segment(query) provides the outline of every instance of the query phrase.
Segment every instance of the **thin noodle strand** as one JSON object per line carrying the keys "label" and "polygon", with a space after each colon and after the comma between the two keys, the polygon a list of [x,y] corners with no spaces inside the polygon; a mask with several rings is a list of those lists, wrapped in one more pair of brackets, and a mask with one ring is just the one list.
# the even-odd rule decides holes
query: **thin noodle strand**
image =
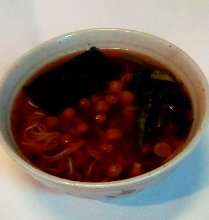
{"label": "thin noodle strand", "polygon": [[87,172],[86,176],[89,177],[90,176],[94,166],[95,166],[96,160],[94,160],[90,165],[87,171]]}
{"label": "thin noodle strand", "polygon": [[69,147],[69,148],[66,149],[56,155],[52,156],[48,156],[44,155],[44,158],[48,161],[50,162],[59,160],[63,158],[76,151],[83,146],[84,146],[85,141],[84,143],[84,141],[79,141],[79,142],[71,144]]}

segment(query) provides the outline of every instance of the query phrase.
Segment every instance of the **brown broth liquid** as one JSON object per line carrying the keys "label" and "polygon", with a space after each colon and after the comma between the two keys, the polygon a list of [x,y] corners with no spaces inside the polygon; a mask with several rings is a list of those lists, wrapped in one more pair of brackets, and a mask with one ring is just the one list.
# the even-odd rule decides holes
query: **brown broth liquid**
{"label": "brown broth liquid", "polygon": [[[88,97],[81,97],[81,99],[75,106],[69,106],[57,115],[48,115],[38,106],[36,106],[30,96],[23,89],[18,93],[13,106],[11,116],[11,125],[13,135],[18,147],[24,156],[36,167],[47,173],[63,178],[77,181],[92,182],[97,182],[114,181],[128,178],[140,175],[156,168],[167,162],[178,149],[183,146],[192,125],[193,116],[192,105],[188,95],[181,83],[177,81],[171,73],[155,61],[149,59],[135,54],[129,51],[112,49],[103,49],[102,52],[108,57],[122,67],[122,74],[115,80],[108,81],[102,91]],[[151,91],[153,86],[148,90],[134,89],[133,76],[132,72],[137,72],[140,64],[145,62],[147,66],[151,66],[152,72],[156,71],[166,72],[172,80],[171,81],[178,84],[178,92],[186,101],[186,110],[182,109],[175,111],[176,106],[172,103],[162,103],[151,102],[149,94],[157,91]],[[35,74],[25,85],[33,81],[39,76],[49,71],[53,72],[54,68],[70,60],[77,55],[77,53],[63,58],[48,65]],[[185,121],[185,124],[173,122],[178,121]],[[177,100],[173,101],[178,106]],[[155,119],[155,124],[150,121]],[[155,81],[152,82],[155,87]],[[164,97],[166,93],[161,95]],[[180,119],[177,118],[181,115]]]}

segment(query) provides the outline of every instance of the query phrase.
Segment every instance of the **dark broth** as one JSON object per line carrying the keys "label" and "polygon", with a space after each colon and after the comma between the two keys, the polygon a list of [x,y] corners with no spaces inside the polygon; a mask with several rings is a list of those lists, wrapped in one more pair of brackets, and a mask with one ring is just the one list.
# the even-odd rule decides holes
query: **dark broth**
{"label": "dark broth", "polygon": [[[21,152],[34,166],[48,173],[62,178],[79,181],[99,182],[120,180],[140,175],[156,168],[167,162],[184,143],[190,130],[193,119],[193,114],[191,101],[182,83],[177,80],[171,73],[157,62],[129,51],[116,49],[102,49],[101,63],[91,72],[91,64],[87,75],[83,74],[84,69],[73,75],[72,67],[69,63],[81,54],[76,53],[63,58],[48,65],[35,74],[31,78],[23,87],[16,97],[11,114],[11,125],[14,138]],[[56,77],[64,77],[64,83],[69,80],[70,84],[56,86],[51,78],[52,74]],[[41,77],[47,75],[47,85],[52,82],[52,86],[41,85],[35,82],[44,82]],[[56,111],[52,111],[48,106],[55,106]],[[104,64],[103,73],[99,67]],[[109,75],[104,71],[110,71]],[[48,87],[51,92],[46,91]],[[109,65],[106,70],[106,63]],[[63,74],[59,74],[61,69]],[[92,66],[95,63],[93,59]],[[81,65],[85,67],[86,63]]]}

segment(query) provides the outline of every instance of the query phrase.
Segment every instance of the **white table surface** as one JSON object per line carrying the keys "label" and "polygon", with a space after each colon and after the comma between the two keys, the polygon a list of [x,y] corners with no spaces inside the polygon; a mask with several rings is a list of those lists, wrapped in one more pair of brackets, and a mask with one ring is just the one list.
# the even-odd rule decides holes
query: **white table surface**
{"label": "white table surface", "polygon": [[[17,58],[35,46],[44,41],[61,34],[81,29],[100,27],[115,27],[133,29],[157,35],[179,46],[197,62],[209,81],[209,0],[203,0],[15,0],[0,0],[0,77],[4,75],[7,70]],[[156,219],[165,220],[175,219],[182,220],[196,220],[209,219],[209,129],[207,129],[197,147],[181,166],[174,171],[171,175],[158,184],[142,192],[124,198],[102,201],[98,201],[75,198],[69,195],[60,193],[42,186],[22,171],[7,155],[0,147],[0,219],[5,220],[15,219],[34,220],[84,219],[91,220],[98,220],[108,219],[121,220],[125,219],[132,220]]]}

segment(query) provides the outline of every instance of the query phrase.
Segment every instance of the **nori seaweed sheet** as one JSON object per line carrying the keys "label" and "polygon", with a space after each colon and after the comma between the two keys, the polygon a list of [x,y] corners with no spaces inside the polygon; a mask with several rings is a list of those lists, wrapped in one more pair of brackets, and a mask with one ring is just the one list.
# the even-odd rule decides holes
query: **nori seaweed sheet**
{"label": "nori seaweed sheet", "polygon": [[36,78],[28,85],[24,87],[25,92],[32,97],[32,101],[42,109],[46,113],[50,115],[56,115],[60,113],[67,107],[76,105],[83,96],[87,98],[103,89],[108,81],[113,80],[119,77],[122,72],[122,67],[104,55],[100,50],[95,47],[91,47],[90,49],[84,52],[65,63],[52,70],[40,75]]}

